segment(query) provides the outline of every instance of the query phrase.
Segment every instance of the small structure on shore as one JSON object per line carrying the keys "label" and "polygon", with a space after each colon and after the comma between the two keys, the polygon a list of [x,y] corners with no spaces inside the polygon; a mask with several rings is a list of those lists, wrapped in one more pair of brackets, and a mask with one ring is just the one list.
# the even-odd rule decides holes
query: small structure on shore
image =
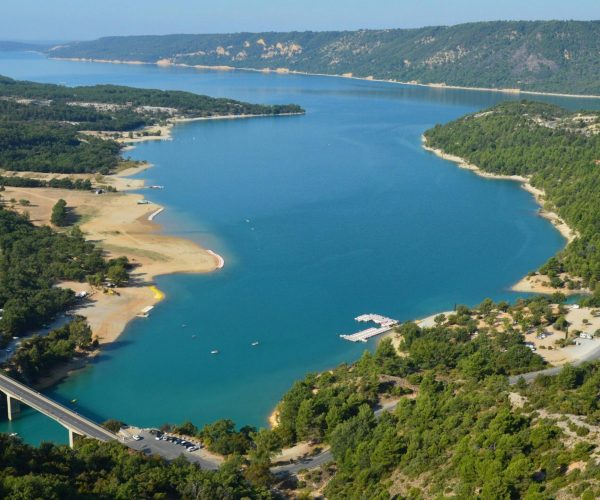
{"label": "small structure on shore", "polygon": [[141,312],[136,316],[144,318],[150,317],[149,316],[150,311],[155,307],[153,306],[148,306],[144,308],[143,308]]}
{"label": "small structure on shore", "polygon": [[361,315],[354,318],[358,322],[371,322],[380,326],[376,327],[373,327],[362,330],[356,333],[347,335],[345,334],[340,335],[341,338],[353,342],[367,342],[368,339],[387,332],[399,324],[399,321],[385,316],[370,313]]}
{"label": "small structure on shore", "polygon": [[153,221],[154,218],[158,215],[164,211],[164,207],[162,207],[160,208],[148,216],[148,221]]}

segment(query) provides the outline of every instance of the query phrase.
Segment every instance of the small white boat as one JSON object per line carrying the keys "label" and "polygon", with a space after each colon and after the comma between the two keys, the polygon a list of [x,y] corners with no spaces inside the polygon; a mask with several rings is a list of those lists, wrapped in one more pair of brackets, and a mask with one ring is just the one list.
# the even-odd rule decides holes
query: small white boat
{"label": "small white boat", "polygon": [[259,342],[257,341],[255,341],[251,343],[252,346],[255,347],[253,346],[258,346],[259,344]]}
{"label": "small white boat", "polygon": [[211,353],[212,354],[214,355],[219,354],[219,351],[217,350],[212,350]]}

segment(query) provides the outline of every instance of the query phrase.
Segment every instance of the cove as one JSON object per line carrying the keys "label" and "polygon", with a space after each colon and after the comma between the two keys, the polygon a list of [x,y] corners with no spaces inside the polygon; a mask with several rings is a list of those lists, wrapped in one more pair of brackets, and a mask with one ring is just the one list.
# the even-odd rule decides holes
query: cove
{"label": "cove", "polygon": [[[62,402],[77,399],[76,410],[99,421],[114,417],[135,425],[153,426],[190,420],[199,425],[224,417],[243,425],[266,426],[266,418],[284,392],[303,375],[357,359],[368,346],[344,342],[337,335],[357,330],[353,317],[372,311],[405,321],[452,308],[456,303],[477,304],[484,298],[515,300],[519,295],[509,292],[510,285],[558,251],[565,243],[549,222],[539,217],[534,199],[514,182],[482,179],[422,150],[419,137],[427,128],[515,96],[494,93],[421,88],[374,82],[319,77],[53,61],[34,54],[0,54],[0,74],[16,78],[72,85],[103,83],[184,90],[263,103],[297,103],[308,111],[305,116],[199,122],[176,126],[172,140],[143,143],[125,154],[154,163],[155,167],[140,174],[150,184],[165,185],[164,191],[144,191],[144,196],[167,207],[156,219],[166,232],[193,239],[225,257],[225,268],[212,274],[162,276],[156,283],[167,295],[147,320],[134,320],[123,335],[87,367],[47,393]],[[33,444],[45,439],[66,442],[66,432],[40,415],[27,411],[14,423],[0,422],[0,431],[17,432]],[[597,100],[539,97],[571,108],[598,107]]]}

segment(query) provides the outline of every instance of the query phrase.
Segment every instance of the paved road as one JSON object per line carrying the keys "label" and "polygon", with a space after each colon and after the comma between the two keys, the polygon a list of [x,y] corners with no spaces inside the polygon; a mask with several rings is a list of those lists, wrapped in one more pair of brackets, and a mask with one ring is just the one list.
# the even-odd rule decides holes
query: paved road
{"label": "paved road", "polygon": [[38,392],[0,373],[0,391],[11,396],[10,397],[18,400],[53,419],[78,434],[104,441],[116,440],[117,436],[99,425],[88,419],[67,408]]}
{"label": "paved road", "polygon": [[51,331],[57,328],[59,328],[72,321],[73,318],[67,312],[58,317],[48,325],[18,338],[13,337],[5,349],[0,349],[0,364],[6,363],[13,357],[17,350],[17,349],[22,342],[36,335],[41,336],[46,336]]}
{"label": "paved road", "polygon": [[[283,475],[296,474],[302,470],[316,468],[331,462],[333,458],[331,451],[327,449],[316,455],[290,464],[280,466],[272,467],[271,472],[276,475],[283,476]],[[379,419],[384,412],[392,411],[398,404],[400,400],[399,400],[386,403],[374,411],[375,417]]]}
{"label": "paved road", "polygon": [[[516,384],[519,380],[519,379],[523,378],[527,383],[531,382],[541,375],[551,376],[559,373],[562,367],[555,367],[551,368],[509,377],[509,383],[512,385]],[[592,350],[587,354],[572,364],[576,366],[586,362],[592,361],[600,359],[600,345]]]}
{"label": "paved road", "polygon": [[11,397],[44,414],[68,428],[72,429],[75,433],[103,441],[117,440],[132,449],[148,454],[156,454],[168,460],[173,460],[183,454],[186,459],[199,465],[204,469],[217,470],[221,461],[212,458],[202,450],[192,453],[188,452],[185,448],[180,445],[164,441],[156,441],[148,431],[140,431],[141,441],[136,441],[132,439],[123,439],[90,420],[63,406],[40,393],[0,373],[0,390]]}

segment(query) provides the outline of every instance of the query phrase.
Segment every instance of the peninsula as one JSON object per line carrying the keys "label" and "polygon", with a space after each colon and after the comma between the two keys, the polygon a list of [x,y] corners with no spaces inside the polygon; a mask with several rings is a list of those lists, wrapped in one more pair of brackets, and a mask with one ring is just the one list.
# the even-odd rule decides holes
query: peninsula
{"label": "peninsula", "polygon": [[[66,248],[55,254],[57,261],[48,267],[43,280],[10,281],[12,274],[3,273],[0,279],[2,286],[0,324],[3,332],[0,345],[16,351],[8,361],[9,370],[29,382],[46,384],[43,379],[51,375],[63,376],[65,369],[79,364],[63,363],[76,354],[116,340],[129,321],[149,310],[165,295],[153,286],[155,276],[174,273],[204,273],[223,267],[223,257],[188,240],[162,234],[154,219],[164,208],[145,199],[144,195],[127,192],[144,188],[143,181],[127,177],[151,166],[122,157],[130,142],[168,138],[172,125],[183,121],[300,114],[304,111],[297,105],[256,105],[222,98],[218,99],[186,92],[152,90],[106,85],[74,88],[20,81],[0,76],[0,181],[3,202],[0,211],[7,220],[15,220],[3,231],[2,264],[21,269],[6,255],[14,240],[23,241],[27,233],[41,244],[40,231]],[[67,310],[71,315],[84,317],[87,323],[85,349],[74,343],[70,351],[45,363],[34,362],[27,353],[54,349],[53,340],[60,341],[62,337],[50,334],[46,339],[19,340],[45,324],[50,323]],[[27,272],[32,272],[47,259],[41,247],[29,257],[36,262]],[[69,268],[63,261],[74,262],[75,269]]]}

